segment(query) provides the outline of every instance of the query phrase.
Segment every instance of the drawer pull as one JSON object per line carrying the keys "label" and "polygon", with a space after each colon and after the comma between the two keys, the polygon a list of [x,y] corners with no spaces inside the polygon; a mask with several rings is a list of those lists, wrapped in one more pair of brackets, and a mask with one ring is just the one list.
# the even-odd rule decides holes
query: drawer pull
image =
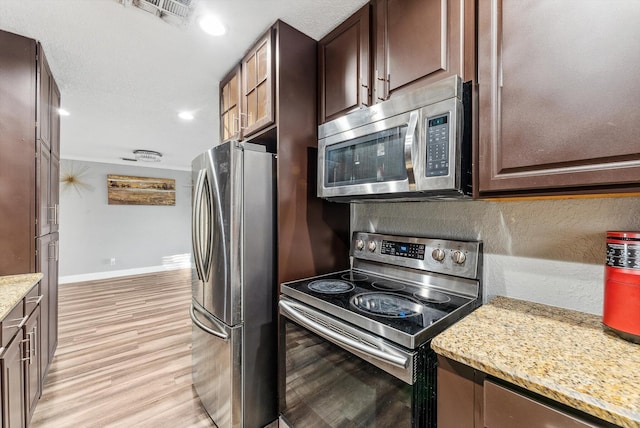
{"label": "drawer pull", "polygon": [[28,318],[28,316],[24,316],[24,317],[20,319],[15,319],[11,321],[19,321],[19,324],[13,325],[8,325],[3,328],[8,329],[12,329],[16,328],[18,329],[22,328],[25,324]]}

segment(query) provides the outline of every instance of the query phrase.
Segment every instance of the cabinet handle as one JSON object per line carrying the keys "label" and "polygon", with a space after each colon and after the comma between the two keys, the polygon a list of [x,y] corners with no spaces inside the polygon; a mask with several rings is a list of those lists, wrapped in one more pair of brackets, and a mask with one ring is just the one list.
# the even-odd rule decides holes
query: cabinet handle
{"label": "cabinet handle", "polygon": [[[21,341],[22,347],[21,358],[20,360],[24,362],[29,362],[30,365],[31,361],[31,338],[30,333],[28,333],[26,338]],[[25,355],[27,351],[30,355],[26,356]],[[28,343],[28,348],[24,345],[27,345]]]}
{"label": "cabinet handle", "polygon": [[55,224],[55,206],[49,206],[48,208],[49,212],[47,222],[49,224]]}
{"label": "cabinet handle", "polygon": [[28,299],[27,300],[28,303],[32,303],[36,305],[38,305],[42,300],[44,296],[43,295],[39,295],[39,296]]}
{"label": "cabinet handle", "polygon": [[[242,116],[247,117],[247,114],[245,113],[239,113],[238,124],[239,122],[239,130],[237,131],[243,130],[247,128],[247,126],[242,126]],[[248,118],[246,121],[247,125],[248,123]]]}
{"label": "cabinet handle", "polygon": [[55,260],[56,257],[55,252],[55,242],[50,242],[48,245],[49,249],[48,254],[48,259],[51,260]]}
{"label": "cabinet handle", "polygon": [[364,97],[361,91],[361,106],[367,106],[369,105],[370,91],[369,85],[365,84],[366,83],[361,83],[361,87],[366,90],[364,92]]}
{"label": "cabinet handle", "polygon": [[34,339],[33,344],[33,357],[37,357],[38,353],[38,343],[37,326],[34,326],[33,331],[33,335]]}
{"label": "cabinet handle", "polygon": [[240,118],[240,117],[235,114],[233,114],[232,117],[232,125],[231,134],[234,135],[238,133],[240,126],[240,122],[239,124]]}
{"label": "cabinet handle", "polygon": [[21,328],[25,325],[28,318],[27,316],[22,317],[24,318],[19,319],[15,319],[12,321],[19,321],[19,324],[15,325],[10,325],[5,327],[5,329],[11,329],[16,328],[20,329]]}
{"label": "cabinet handle", "polygon": [[387,74],[387,78],[381,77],[377,77],[378,81],[382,82],[382,97],[378,96],[377,95],[377,99],[380,101],[384,101],[388,99],[389,99],[390,76],[390,75],[391,74]]}
{"label": "cabinet handle", "polygon": [[59,241],[55,241],[54,245],[55,247],[55,261],[58,262],[59,260]]}
{"label": "cabinet handle", "polygon": [[58,216],[59,208],[59,204],[56,203],[54,206],[54,225],[59,225]]}

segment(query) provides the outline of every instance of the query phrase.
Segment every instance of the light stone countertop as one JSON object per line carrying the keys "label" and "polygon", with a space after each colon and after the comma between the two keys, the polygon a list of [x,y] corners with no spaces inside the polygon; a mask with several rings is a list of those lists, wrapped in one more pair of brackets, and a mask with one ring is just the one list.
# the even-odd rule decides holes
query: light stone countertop
{"label": "light stone countertop", "polygon": [[31,273],[29,274],[0,276],[0,320],[4,318],[14,307],[31,289],[43,277],[42,273]]}
{"label": "light stone countertop", "polygon": [[497,297],[461,320],[433,339],[431,346],[436,353],[564,404],[623,427],[640,427],[640,345],[631,343],[603,330],[600,316],[503,297]]}

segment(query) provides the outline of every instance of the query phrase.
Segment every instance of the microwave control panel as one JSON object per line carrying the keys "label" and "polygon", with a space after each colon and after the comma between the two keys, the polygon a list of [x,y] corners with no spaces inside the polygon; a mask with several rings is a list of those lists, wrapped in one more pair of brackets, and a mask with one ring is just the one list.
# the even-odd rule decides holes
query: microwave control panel
{"label": "microwave control panel", "polygon": [[449,156],[450,132],[449,113],[434,117],[430,117],[426,119],[426,166],[426,177],[448,176],[449,172],[449,165],[450,161]]}

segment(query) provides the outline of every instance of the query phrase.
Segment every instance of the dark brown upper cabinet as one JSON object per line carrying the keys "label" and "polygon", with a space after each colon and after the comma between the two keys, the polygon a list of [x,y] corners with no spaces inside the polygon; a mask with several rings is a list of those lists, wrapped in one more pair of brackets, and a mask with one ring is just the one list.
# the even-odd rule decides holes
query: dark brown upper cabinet
{"label": "dark brown upper cabinet", "polygon": [[478,62],[479,104],[479,196],[530,195],[637,191],[640,187],[640,110],[637,105],[640,94],[640,82],[637,71],[640,66],[640,50],[637,45],[640,35],[640,1],[625,0],[612,3],[595,0],[568,0],[560,2],[549,0],[499,0],[492,2],[479,2]]}
{"label": "dark brown upper cabinet", "polygon": [[47,149],[51,151],[52,155],[58,158],[60,157],[59,135],[60,125],[59,120],[60,92],[52,74],[42,47],[38,42],[38,93],[37,114],[38,121],[37,126],[37,139],[44,143]]}
{"label": "dark brown upper cabinet", "polygon": [[318,42],[319,122],[323,123],[361,107],[369,105],[371,101],[370,44],[371,37],[370,32],[371,7],[368,3]]}
{"label": "dark brown upper cabinet", "polygon": [[222,141],[245,139],[275,123],[274,93],[275,89],[273,76],[275,63],[274,50],[275,29],[272,27],[259,39],[247,53],[239,64],[231,70],[221,82],[219,87],[220,97],[220,133]]}
{"label": "dark brown upper cabinet", "polygon": [[471,0],[374,0],[375,12],[375,31],[374,102],[382,102],[397,93],[406,92],[451,75],[460,75],[464,81],[475,80],[475,2]]}
{"label": "dark brown upper cabinet", "polygon": [[240,140],[240,103],[241,69],[239,64],[220,82],[220,119],[221,141],[236,140]]}
{"label": "dark brown upper cabinet", "polygon": [[274,64],[273,51],[273,41],[274,33],[271,28],[267,33],[262,36],[250,51],[246,54],[241,63],[242,85],[242,136],[246,137],[274,123],[275,113],[273,106],[274,102],[273,68]]}
{"label": "dark brown upper cabinet", "polygon": [[37,94],[36,87],[37,65],[37,44],[35,40],[0,30],[0,210],[2,217],[0,224],[0,246],[2,254],[0,258],[0,275],[18,274],[35,271],[35,237],[38,232],[36,226],[37,212],[35,191],[36,187],[36,140]]}
{"label": "dark brown upper cabinet", "polygon": [[60,116],[59,111],[61,104],[61,95],[57,84],[53,76],[50,76],[50,83],[51,89],[50,100],[51,104],[50,117],[50,130],[51,146],[50,148],[52,156],[58,159],[60,158]]}
{"label": "dark brown upper cabinet", "polygon": [[38,72],[38,97],[39,101],[37,105],[38,112],[37,113],[38,118],[37,129],[37,139],[44,143],[49,150],[51,142],[51,111],[53,107],[51,96],[51,85],[52,75],[42,47],[38,43],[38,61],[39,65]]}

